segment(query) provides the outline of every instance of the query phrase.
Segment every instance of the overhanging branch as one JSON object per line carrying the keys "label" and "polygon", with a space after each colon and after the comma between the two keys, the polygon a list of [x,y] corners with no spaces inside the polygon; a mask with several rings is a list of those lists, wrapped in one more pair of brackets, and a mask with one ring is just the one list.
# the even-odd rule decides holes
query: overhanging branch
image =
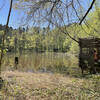
{"label": "overhanging branch", "polygon": [[92,8],[96,0],[93,0],[90,6],[85,14],[81,20],[79,24],[80,25],[81,25],[83,21],[86,17]]}

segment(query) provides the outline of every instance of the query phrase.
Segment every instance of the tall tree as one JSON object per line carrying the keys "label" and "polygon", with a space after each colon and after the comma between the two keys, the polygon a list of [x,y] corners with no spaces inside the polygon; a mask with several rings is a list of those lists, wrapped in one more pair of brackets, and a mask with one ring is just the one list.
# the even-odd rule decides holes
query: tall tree
{"label": "tall tree", "polygon": [[4,48],[5,42],[4,44],[6,33],[7,35],[9,21],[12,9],[12,6],[13,0],[11,0],[10,3],[10,7],[7,20],[6,26],[4,32],[3,36],[2,37],[2,44],[1,49],[0,62],[0,75],[1,73],[1,69],[2,61],[4,53]]}
{"label": "tall tree", "polygon": [[[39,24],[40,25],[46,25],[52,27],[52,26],[59,27],[74,23],[79,23],[81,24],[88,14],[92,8],[96,0],[91,0],[93,1],[88,0],[84,1],[86,0],[18,0],[20,1],[16,3],[15,8],[17,9],[21,9],[21,8],[25,9],[25,12],[27,12],[27,16],[26,18],[28,22],[32,21],[37,24],[38,22]],[[68,33],[67,29],[63,30],[65,31],[61,30],[61,31],[72,39],[78,43],[78,40],[74,39],[74,37],[70,36],[72,35]],[[87,2],[91,2],[89,6],[85,4],[89,3]],[[87,9],[87,10],[84,9],[88,8]],[[85,11],[84,12],[84,13],[81,12]]]}

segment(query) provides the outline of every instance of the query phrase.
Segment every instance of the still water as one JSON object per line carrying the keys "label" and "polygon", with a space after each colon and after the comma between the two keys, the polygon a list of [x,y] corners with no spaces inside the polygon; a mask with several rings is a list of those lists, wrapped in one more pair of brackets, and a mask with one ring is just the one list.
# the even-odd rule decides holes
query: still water
{"label": "still water", "polygon": [[[67,67],[71,67],[76,66],[78,65],[78,61],[77,57],[73,56],[75,55],[64,53],[58,53],[50,52],[42,53],[38,53],[32,52],[34,53],[25,53],[20,55],[20,57],[18,54],[19,60],[19,64],[17,66],[19,71],[26,71],[33,72],[38,70],[39,71],[52,71],[52,72],[57,70],[59,71],[63,70],[63,71],[67,69]],[[15,64],[14,65],[14,60],[15,54],[7,53],[9,54],[6,54],[3,60],[2,69],[3,70],[14,70]]]}

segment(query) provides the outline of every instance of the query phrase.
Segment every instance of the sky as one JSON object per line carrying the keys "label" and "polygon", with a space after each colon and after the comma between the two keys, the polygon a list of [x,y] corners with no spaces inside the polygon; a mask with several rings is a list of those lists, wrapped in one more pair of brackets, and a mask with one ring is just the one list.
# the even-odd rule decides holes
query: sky
{"label": "sky", "polygon": [[[8,15],[10,3],[9,0],[0,0],[0,24],[5,25],[6,24]],[[23,12],[21,11],[16,10],[12,9],[11,16],[10,17],[9,26],[12,26],[14,28],[18,28],[20,25],[20,21],[19,21],[22,16],[23,16]]]}
{"label": "sky", "polygon": [[[10,0],[0,0],[0,24],[5,25],[7,20],[8,12],[9,12],[9,6],[10,6],[10,2],[9,2]],[[13,8],[11,13],[11,17],[10,17],[9,26],[12,26],[13,28],[18,28],[22,24],[19,23],[21,22],[20,18],[22,18],[23,15],[25,14],[22,11],[19,11],[19,10],[14,10]],[[90,1],[90,0],[87,0],[87,1]],[[84,7],[86,4],[84,4]],[[3,6],[2,5],[3,5]],[[1,7],[2,7],[2,8]]]}

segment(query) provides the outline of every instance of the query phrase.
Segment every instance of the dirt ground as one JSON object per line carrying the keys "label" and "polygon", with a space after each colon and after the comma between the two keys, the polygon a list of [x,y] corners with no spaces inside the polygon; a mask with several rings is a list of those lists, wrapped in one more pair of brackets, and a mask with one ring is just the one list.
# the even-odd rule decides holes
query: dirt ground
{"label": "dirt ground", "polygon": [[0,100],[100,100],[100,81],[97,80],[100,79],[100,75],[93,75],[83,78],[84,77],[77,78],[79,77],[73,77],[66,75],[55,73],[43,73],[37,72],[33,73],[29,72],[8,71],[2,72],[2,76],[5,81],[4,86],[1,91]]}

